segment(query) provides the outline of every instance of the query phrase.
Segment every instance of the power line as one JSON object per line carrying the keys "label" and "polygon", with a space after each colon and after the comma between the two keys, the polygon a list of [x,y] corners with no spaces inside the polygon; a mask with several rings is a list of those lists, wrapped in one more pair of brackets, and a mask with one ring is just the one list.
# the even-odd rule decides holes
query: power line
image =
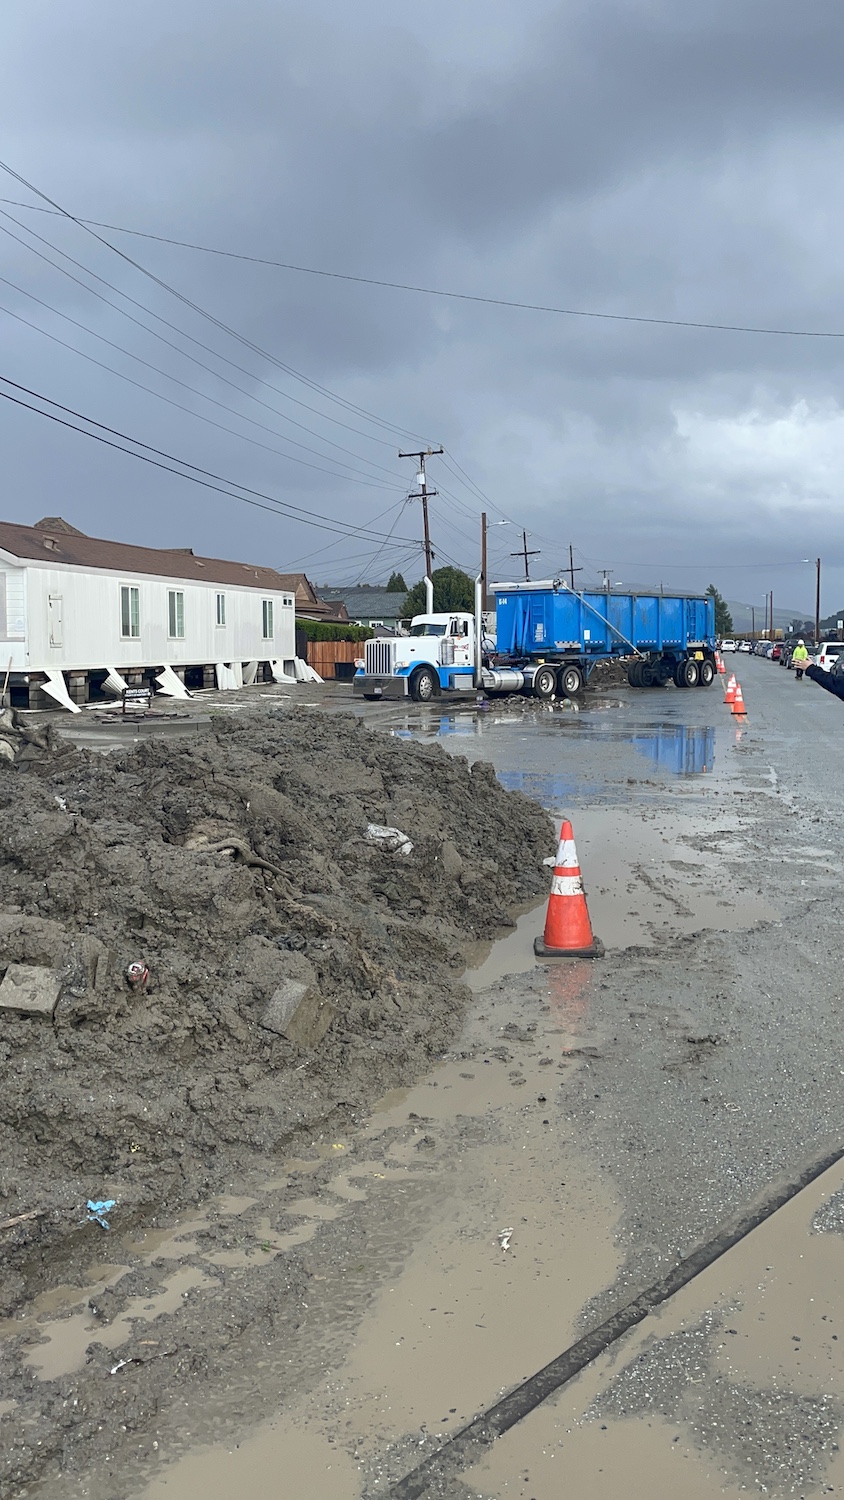
{"label": "power line", "polygon": [[[5,277],[0,276],[0,282],[8,286],[20,295],[28,298],[49,312],[74,326],[95,339],[174,383],[243,421],[271,433],[287,443],[300,448],[314,456],[324,458],[330,462],[334,462],[338,469],[346,469],[359,475],[366,474],[363,470],[357,469],[341,460],[334,459],[332,455],[325,454],[293,438],[289,437],[245,414],[185,381],[166,371],[121,345],[87,326],[79,320],[60,310]],[[220,375],[190,355],[184,354],[185,358],[191,359],[215,378],[230,386],[241,393],[248,396],[262,406],[278,415],[284,417],[284,413],[279,413],[258,398],[250,395],[225,377]],[[359,478],[352,481],[358,483],[368,483],[381,488],[387,488],[384,482],[371,475],[366,475],[363,479]],[[317,468],[335,478],[346,480],[348,476],[332,470],[324,469],[319,466],[307,464],[308,467]],[[306,462],[289,454],[284,454],[289,460],[301,463]],[[168,340],[163,340],[178,353],[184,353]],[[227,429],[235,435],[247,440],[243,434],[239,434],[232,429]],[[399,475],[392,476],[394,488]],[[4,229],[0,224],[0,232],[9,232]],[[276,449],[275,451],[282,455],[283,450]],[[390,475],[390,471],[384,469],[383,472]],[[10,311],[10,316],[18,316]],[[75,347],[71,345],[65,346],[71,349]],[[381,468],[380,464],[372,467]],[[135,323],[140,320],[132,319]],[[152,394],[160,394],[153,391]],[[78,350],[74,352],[83,353]],[[25,322],[28,320],[20,319]],[[47,330],[38,330],[44,332]]]}
{"label": "power line", "polygon": [[[408,430],[384,419],[364,408],[359,406],[316,382],[274,356],[186,297],[176,289],[100,235],[90,226],[96,222],[81,219],[69,212],[6,163],[0,160],[0,167],[34,194],[42,199],[48,207],[43,209],[39,205],[24,204],[16,200],[0,199],[32,211],[48,212],[53,216],[59,216],[84,229],[99,243],[179,300],[233,338],[295,379],[342,408],[355,414],[386,431],[406,435]],[[287,393],[281,393],[275,386],[268,386],[288,400],[319,416],[344,428],[365,437],[369,441],[385,442],[384,440],[362,432],[359,428],[354,428],[325,412],[321,412]],[[140,307],[158,320],[222,360],[226,360],[226,357],[209,348],[184,330],[181,330],[152,310],[137,302],[126,294],[112,287],[110,283],[103,282],[126,300]],[[95,272],[89,270],[89,274],[102,281]],[[465,470],[461,470],[465,480],[469,480]],[[65,253],[52,246],[60,255]],[[421,441],[418,434],[410,434],[416,438]],[[50,243],[39,236],[43,243]],[[362,460],[371,464],[371,460]],[[13,220],[20,227],[19,221]],[[34,231],[26,231],[32,235]]]}
{"label": "power line", "polygon": [[[288,422],[333,447],[395,478],[398,474],[341,445],[258,398],[254,394],[219,374],[204,362],[180,347],[118,305],[33,246],[27,243],[2,224],[0,230],[33,254],[149,334],[186,359],[190,360],[211,375]],[[190,342],[258,384],[265,386],[284,400],[289,400],[323,418],[380,445],[391,447],[386,441],[349,426],[303,403],[198,339],[111,283],[92,269],[60,249],[44,237],[36,234],[19,223],[13,216],[3,213],[4,217],[47,246],[72,264],[128,302]]]}
{"label": "power line", "polygon": [[[69,217],[83,227],[104,229],[227,259],[262,265],[318,277],[448,299],[562,316],[626,323],[782,337],[844,339],[844,331],[810,330],[628,314],[557,306],[430,287],[344,273],[231,251],[99,221],[79,218],[54,205],[52,211]],[[0,166],[32,191],[39,192],[3,162]],[[10,199],[0,200],[33,211],[47,212],[51,211]],[[48,204],[53,201],[38,193]]]}
{"label": "power line", "polygon": [[[21,323],[64,348],[76,354],[80,357],[131,385],[152,395],[157,399],[221,431],[226,432],[266,451],[271,452],[316,471],[326,473],[331,477],[349,483],[361,484],[376,489],[390,489],[390,486],[382,482],[374,480],[360,479],[353,476],[334,473],[330,470],[301,459],[294,455],[287,454],[282,450],[241,433],[232,428],[188,407],[164,394],[105,363],[88,354],[54,334],[25,318],[21,315],[0,304],[0,310],[8,316]],[[253,423],[266,431],[273,432],[273,430],[260,423]],[[191,386],[185,387],[201,397],[202,393],[197,391]],[[74,324],[76,322],[67,315],[58,314]],[[37,302],[41,301],[29,293],[23,293]],[[92,332],[84,328],[84,325],[76,324],[82,331]],[[113,345],[119,352],[128,353],[118,346]],[[4,278],[0,277],[0,281],[5,281],[7,285],[14,286]],[[47,307],[52,311],[43,301],[40,305]],[[222,406],[225,411],[233,409]],[[251,422],[253,419],[244,418]],[[99,338],[99,335],[92,335]],[[223,406],[221,403],[214,403]],[[20,289],[15,287],[15,291]],[[153,365],[151,368],[156,369]],[[186,383],[176,382],[180,384]]]}
{"label": "power line", "polygon": [[[88,232],[95,240],[171,295],[246,347],[284,372],[340,407],[355,414],[385,431],[406,435],[408,430],[384,419],[366,409],[351,402],[288,365],[244,336],[193,301],[107,240],[92,227],[95,222],[84,220],[72,214],[29,181],[8,164],[0,160],[0,168],[43,201],[49,207],[42,209],[36,205],[23,204],[16,200],[2,200],[33,211],[47,212],[65,219]],[[338,419],[318,410],[286,393],[276,392],[286,399],[297,404],[329,421],[355,432],[371,441],[383,441],[363,432],[356,428],[350,428]],[[184,331],[177,328],[152,310],[144,307],[145,311],[168,326],[221,359],[227,358],[210,349]],[[135,301],[123,292],[117,293],[130,302]],[[468,480],[465,470],[461,470],[464,478]],[[416,438],[421,441],[418,434],[410,434]],[[98,273],[92,272],[88,273],[96,277]],[[362,460],[372,466],[370,460]],[[269,387],[276,391],[277,387]],[[34,231],[25,231],[31,234]]]}
{"label": "power line", "polygon": [[89,223],[72,214],[1,159],[0,168],[48,205],[54,212],[83,229],[98,242],[151,281],[218,328],[293,377],[338,404],[383,428],[401,435],[406,435],[406,429],[390,423],[327,389],[271,354],[206,310],[99,234]]}
{"label": "power line", "polygon": [[[147,451],[142,454],[76,425],[1,390],[0,397],[74,431],[134,458],[240,501],[319,529],[331,531],[342,537],[366,537],[380,542],[382,538],[363,527],[346,527],[332,519],[304,509],[190,463],[65,406],[0,374],[0,381],[77,419]],[[397,539],[395,545],[416,545],[414,539],[403,537]],[[164,463],[148,457],[148,453],[170,461]],[[261,504],[247,496],[254,496],[271,504]],[[219,480],[220,484],[207,483],[207,478]],[[172,464],[179,464],[183,468],[173,468]],[[193,473],[184,473],[182,469],[190,469]]]}

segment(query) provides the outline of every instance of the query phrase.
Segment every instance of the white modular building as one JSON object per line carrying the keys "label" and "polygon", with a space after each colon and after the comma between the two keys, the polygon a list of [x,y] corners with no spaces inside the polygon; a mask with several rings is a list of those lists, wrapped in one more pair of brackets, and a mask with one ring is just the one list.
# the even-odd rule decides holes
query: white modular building
{"label": "white modular building", "polygon": [[30,527],[0,521],[0,687],[8,677],[12,701],[21,706],[53,706],[62,699],[62,684],[76,704],[96,695],[107,674],[134,687],[161,681],[193,687],[231,686],[265,677],[295,676],[295,600],[288,581],[272,568],[194,555],[192,549],[147,548],[85,536],[60,518],[47,518]]}

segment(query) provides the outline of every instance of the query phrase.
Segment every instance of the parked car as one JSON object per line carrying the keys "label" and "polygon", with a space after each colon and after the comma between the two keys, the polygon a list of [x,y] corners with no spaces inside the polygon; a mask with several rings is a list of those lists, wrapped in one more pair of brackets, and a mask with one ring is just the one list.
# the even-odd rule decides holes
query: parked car
{"label": "parked car", "polygon": [[785,642],[782,647],[779,659],[779,663],[781,667],[790,668],[792,663],[792,655],[797,642]]}
{"label": "parked car", "polygon": [[770,654],[770,659],[779,662],[781,658],[783,651],[782,643],[774,642]]}
{"label": "parked car", "polygon": [[742,653],[748,654],[752,653],[752,646],[750,642],[746,641],[743,641],[738,644],[737,650]]}
{"label": "parked car", "polygon": [[726,639],[721,641],[720,649],[722,653],[734,653],[737,649],[737,642],[733,639]]}
{"label": "parked car", "polygon": [[816,658],[816,664],[824,670],[829,671],[832,665],[844,651],[844,643],[836,641],[827,641],[820,643],[820,648]]}

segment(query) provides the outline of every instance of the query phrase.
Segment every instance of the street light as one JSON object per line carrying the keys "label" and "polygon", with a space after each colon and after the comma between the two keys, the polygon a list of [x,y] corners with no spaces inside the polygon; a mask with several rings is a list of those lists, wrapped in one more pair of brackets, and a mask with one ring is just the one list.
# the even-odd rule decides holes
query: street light
{"label": "street light", "polygon": [[[820,642],[820,603],[821,571],[821,560],[819,557],[815,560],[816,572],[816,597],[815,620],[815,641]],[[802,559],[801,561],[808,564],[812,563],[812,559]]]}

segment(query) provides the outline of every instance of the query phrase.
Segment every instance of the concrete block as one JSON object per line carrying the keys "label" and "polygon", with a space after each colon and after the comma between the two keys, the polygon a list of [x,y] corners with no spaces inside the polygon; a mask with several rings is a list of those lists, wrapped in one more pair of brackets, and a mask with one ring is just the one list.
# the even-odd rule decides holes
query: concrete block
{"label": "concrete block", "polygon": [[10,963],[0,987],[0,1008],[24,1014],[37,1014],[52,1017],[55,1011],[61,988],[61,978],[53,969]]}
{"label": "concrete block", "polygon": [[312,984],[293,978],[286,978],[280,984],[264,1007],[260,1020],[262,1026],[286,1038],[299,1047],[315,1048],[325,1035],[335,1015],[335,1009],[331,1003],[323,999]]}

